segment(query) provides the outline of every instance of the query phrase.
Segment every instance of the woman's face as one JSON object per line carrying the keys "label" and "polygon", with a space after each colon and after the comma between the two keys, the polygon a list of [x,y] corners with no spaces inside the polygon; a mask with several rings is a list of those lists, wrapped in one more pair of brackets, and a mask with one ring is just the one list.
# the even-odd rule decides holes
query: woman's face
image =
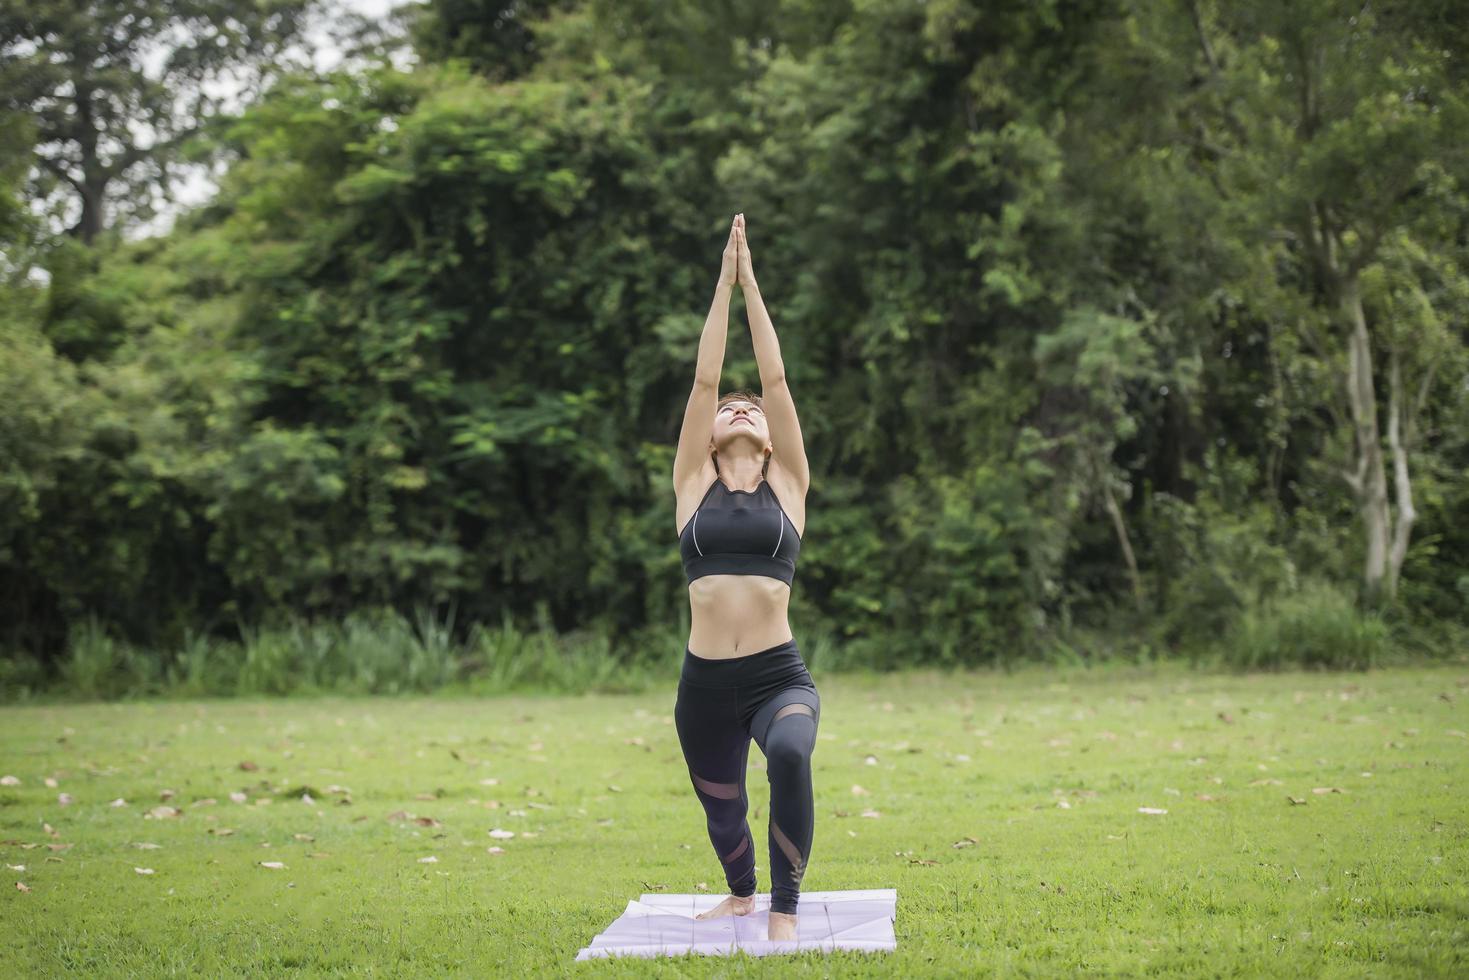
{"label": "woman's face", "polygon": [[711,441],[713,450],[723,450],[740,440],[749,440],[751,446],[758,455],[771,447],[765,415],[760,408],[747,401],[737,400],[725,403],[718,409],[714,422]]}

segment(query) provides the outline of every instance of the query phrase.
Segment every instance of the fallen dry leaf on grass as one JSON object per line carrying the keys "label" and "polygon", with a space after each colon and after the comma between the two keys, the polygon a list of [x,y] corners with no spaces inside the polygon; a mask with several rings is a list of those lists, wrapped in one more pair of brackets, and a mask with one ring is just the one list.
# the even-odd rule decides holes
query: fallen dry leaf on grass
{"label": "fallen dry leaf on grass", "polygon": [[0,785],[7,786],[16,786],[21,784],[21,780],[12,775],[6,775],[0,778]]}
{"label": "fallen dry leaf on grass", "polygon": [[515,832],[504,830],[499,828],[495,828],[488,831],[489,836],[498,839],[511,839],[515,837]]}
{"label": "fallen dry leaf on grass", "polygon": [[154,874],[154,870],[150,868],[143,868],[134,866],[134,871],[139,874],[144,875],[150,875]]}
{"label": "fallen dry leaf on grass", "polygon": [[247,760],[240,762],[238,768],[244,771],[257,771],[259,767],[256,763]]}
{"label": "fallen dry leaf on grass", "polygon": [[262,862],[257,862],[259,866],[269,869],[285,869],[286,865],[282,862],[276,861],[260,861]]}
{"label": "fallen dry leaf on grass", "polygon": [[695,887],[696,887],[696,891],[705,892],[709,891],[709,885],[705,882],[698,882]]}
{"label": "fallen dry leaf on grass", "polygon": [[109,803],[109,807],[124,807],[128,805],[125,799],[121,798],[117,798]]}
{"label": "fallen dry leaf on grass", "polygon": [[315,839],[313,835],[302,833],[293,834],[293,838],[298,841],[309,842],[314,842]]}
{"label": "fallen dry leaf on grass", "polygon": [[16,885],[17,890],[21,892],[29,892],[32,890],[23,882],[17,880]]}
{"label": "fallen dry leaf on grass", "polygon": [[1305,799],[1293,797],[1288,795],[1287,798],[1291,805],[1306,805],[1306,801]]}
{"label": "fallen dry leaf on grass", "polygon": [[438,859],[437,856],[432,855],[424,857],[418,859],[418,863],[438,863]]}
{"label": "fallen dry leaf on grass", "polygon": [[504,849],[498,846],[492,846],[487,849],[487,853],[494,855],[498,855],[506,853]]}
{"label": "fallen dry leaf on grass", "polygon": [[231,828],[209,828],[207,832],[208,833],[218,836],[232,836],[236,831]]}
{"label": "fallen dry leaf on grass", "polygon": [[1344,793],[1345,791],[1336,787],[1313,787],[1312,792],[1317,795],[1324,795],[1332,793]]}
{"label": "fallen dry leaf on grass", "polygon": [[1158,815],[1167,814],[1167,810],[1163,808],[1147,807],[1139,807],[1137,812],[1145,814]]}
{"label": "fallen dry leaf on grass", "polygon": [[62,806],[67,806],[74,802],[74,798],[70,793],[62,793],[58,794],[58,804]]}
{"label": "fallen dry leaf on grass", "polygon": [[955,849],[973,846],[978,843],[977,839],[968,836],[958,841],[954,842],[951,846]]}
{"label": "fallen dry leaf on grass", "polygon": [[45,845],[49,850],[56,851],[61,851],[69,849],[74,845],[71,843],[49,843]]}
{"label": "fallen dry leaf on grass", "polygon": [[865,809],[860,815],[860,817],[877,819],[881,817],[880,812],[874,809]]}
{"label": "fallen dry leaf on grass", "polygon": [[161,845],[150,842],[135,842],[131,845],[138,849],[151,850],[161,849]]}
{"label": "fallen dry leaf on grass", "polygon": [[160,805],[148,811],[144,815],[144,819],[168,819],[177,818],[182,815],[182,811],[176,807],[165,805]]}
{"label": "fallen dry leaf on grass", "polygon": [[857,784],[852,784],[851,791],[852,795],[857,796],[864,796],[871,795],[869,791]]}

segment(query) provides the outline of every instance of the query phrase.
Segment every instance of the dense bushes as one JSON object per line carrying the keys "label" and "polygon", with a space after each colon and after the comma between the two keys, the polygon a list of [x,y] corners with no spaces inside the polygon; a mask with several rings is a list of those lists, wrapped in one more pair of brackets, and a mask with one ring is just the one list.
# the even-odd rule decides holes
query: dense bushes
{"label": "dense bushes", "polygon": [[[418,34],[432,56],[409,72],[378,64],[319,77],[291,75],[218,133],[232,164],[216,197],[161,238],[87,246],[41,238],[0,286],[0,648],[7,691],[58,681],[89,697],[148,691],[424,690],[454,679],[566,689],[623,683],[681,653],[686,605],[667,478],[728,215],[742,209],[814,473],[791,620],[807,654],[833,668],[1184,656],[1255,666],[1375,664],[1392,649],[1444,654],[1469,621],[1469,347],[1454,326],[1469,317],[1469,202],[1450,175],[1464,171],[1419,93],[1457,120],[1465,86],[1412,19],[1342,37],[1328,3],[1301,13],[1333,67],[1332,126],[1296,128],[1277,5],[1247,4],[1194,21],[1167,6],[1097,3],[1058,19],[1047,5],[924,4],[762,5],[727,23],[708,5],[587,3],[562,4],[500,40],[522,54],[492,73],[445,8]],[[1358,607],[1365,548],[1342,321],[1295,197],[1313,186],[1355,226],[1341,240],[1383,244],[1359,263],[1382,440],[1399,421],[1417,508],[1397,603],[1382,621]],[[736,301],[721,386],[758,386],[759,373]],[[1383,199],[1376,120],[1395,129],[1389,197]],[[0,246],[27,225],[0,206]],[[1201,62],[1200,29],[1218,37],[1218,64]]]}

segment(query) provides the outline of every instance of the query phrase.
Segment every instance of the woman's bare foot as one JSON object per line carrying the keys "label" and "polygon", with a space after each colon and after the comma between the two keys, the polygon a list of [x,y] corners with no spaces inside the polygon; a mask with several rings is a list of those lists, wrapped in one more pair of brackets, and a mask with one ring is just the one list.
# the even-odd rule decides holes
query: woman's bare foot
{"label": "woman's bare foot", "polygon": [[714,908],[696,916],[696,919],[707,919],[732,915],[745,915],[752,911],[754,904],[754,895],[742,897],[730,895]]}
{"label": "woman's bare foot", "polygon": [[793,914],[782,913],[771,911],[769,915],[768,932],[768,939],[772,941],[793,940],[797,938],[797,916]]}

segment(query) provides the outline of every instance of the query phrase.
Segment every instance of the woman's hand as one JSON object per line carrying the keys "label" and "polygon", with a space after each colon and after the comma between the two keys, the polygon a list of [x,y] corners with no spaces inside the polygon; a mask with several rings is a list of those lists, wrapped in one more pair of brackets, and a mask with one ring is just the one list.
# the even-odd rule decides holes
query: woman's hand
{"label": "woman's hand", "polygon": [[740,219],[738,215],[731,223],[730,235],[723,253],[721,271],[719,281],[721,285],[734,286],[738,280],[738,253],[737,230]]}
{"label": "woman's hand", "polygon": [[755,285],[755,279],[752,267],[750,251],[745,236],[745,220],[742,212],[736,216],[735,222],[738,250],[738,282],[742,287],[747,288]]}

